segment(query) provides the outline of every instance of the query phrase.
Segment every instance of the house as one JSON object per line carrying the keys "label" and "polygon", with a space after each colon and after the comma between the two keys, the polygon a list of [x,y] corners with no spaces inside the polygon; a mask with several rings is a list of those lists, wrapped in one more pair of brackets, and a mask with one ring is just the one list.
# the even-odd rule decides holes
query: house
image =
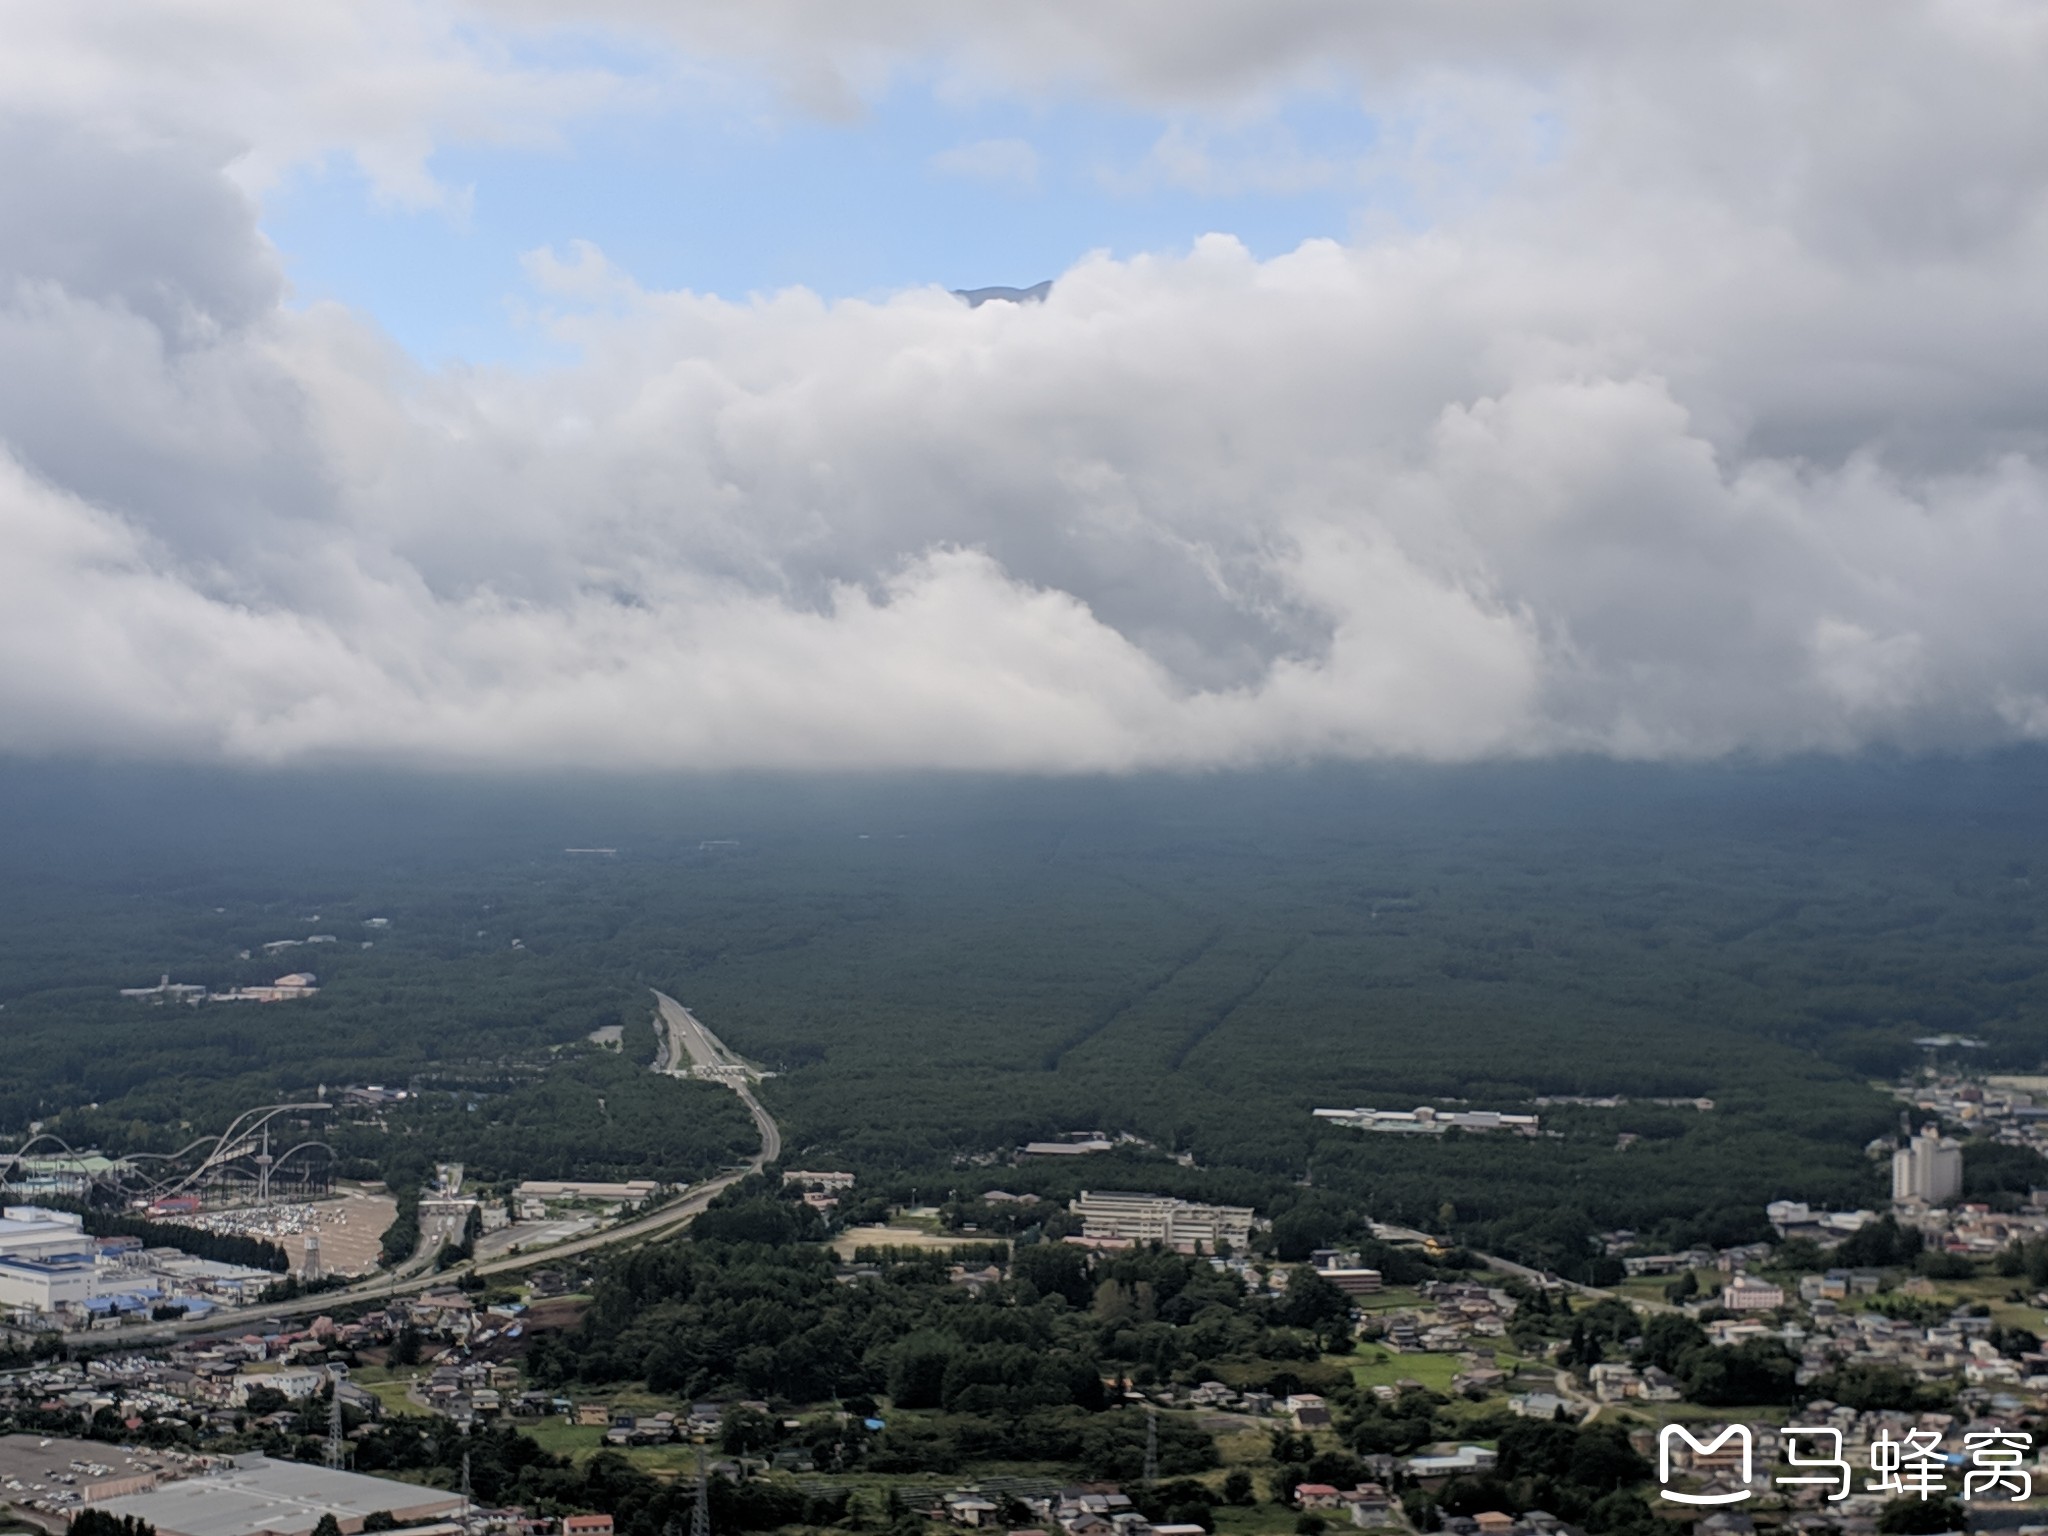
{"label": "house", "polygon": [[1291,1395],[1285,1399],[1285,1409],[1292,1416],[1296,1429],[1309,1430],[1328,1427],[1331,1422],[1325,1399],[1317,1394],[1302,1393]]}
{"label": "house", "polygon": [[1393,1523],[1391,1500],[1382,1484],[1368,1482],[1360,1484],[1340,1496],[1340,1506],[1348,1509],[1354,1526],[1370,1528]]}
{"label": "house", "polygon": [[1410,1475],[1420,1479],[1442,1478],[1492,1470],[1497,1462],[1497,1454],[1490,1448],[1468,1444],[1460,1445],[1454,1453],[1409,1457],[1405,1464]]}
{"label": "house", "polygon": [[1295,1488],[1295,1503],[1304,1510],[1336,1508],[1340,1500],[1340,1492],[1335,1486],[1321,1483],[1301,1483]]}
{"label": "house", "polygon": [[1782,1287],[1737,1273],[1725,1286],[1720,1299],[1722,1305],[1732,1311],[1760,1311],[1773,1310],[1785,1304],[1785,1294]]}
{"label": "house", "polygon": [[1677,1378],[1660,1367],[1652,1365],[1643,1369],[1640,1395],[1644,1400],[1654,1402],[1676,1402],[1683,1400],[1683,1390]]}
{"label": "house", "polygon": [[562,1536],[613,1536],[614,1522],[612,1514],[591,1514],[565,1515],[562,1520]]}
{"label": "house", "polygon": [[1642,1395],[1642,1380],[1635,1368],[1625,1362],[1603,1362],[1588,1367],[1586,1376],[1595,1396],[1603,1403],[1617,1402]]}
{"label": "house", "polygon": [[578,1404],[574,1410],[574,1424],[583,1427],[608,1427],[611,1422],[610,1410],[607,1405],[599,1403]]}
{"label": "house", "polygon": [[994,1523],[1000,1507],[975,1491],[948,1493],[942,1500],[946,1520],[953,1524],[977,1528]]}
{"label": "house", "polygon": [[1473,1363],[1454,1375],[1451,1381],[1452,1391],[1485,1396],[1499,1390],[1507,1380],[1507,1373],[1495,1365],[1483,1363]]}
{"label": "house", "polygon": [[605,1432],[604,1441],[607,1445],[622,1446],[641,1446],[670,1443],[675,1437],[675,1427],[672,1417],[663,1416],[654,1418],[640,1417],[632,1418],[624,1423],[615,1423]]}

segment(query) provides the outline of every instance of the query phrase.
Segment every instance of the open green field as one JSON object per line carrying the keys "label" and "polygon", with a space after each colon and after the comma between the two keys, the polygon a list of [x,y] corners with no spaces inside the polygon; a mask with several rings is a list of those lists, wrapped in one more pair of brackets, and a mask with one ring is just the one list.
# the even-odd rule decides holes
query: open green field
{"label": "open green field", "polygon": [[[561,1416],[549,1416],[538,1420],[515,1420],[517,1428],[550,1452],[581,1462],[603,1449],[604,1427],[578,1426]],[[613,1448],[613,1452],[643,1471],[659,1475],[670,1476],[694,1471],[697,1448],[689,1444]],[[717,1456],[714,1446],[707,1454]]]}
{"label": "open green field", "polygon": [[1967,1303],[1987,1304],[1993,1319],[2006,1326],[2022,1328],[2038,1334],[2048,1332],[2048,1312],[2029,1303],[2008,1301],[2007,1296],[2017,1288],[2024,1294],[2031,1290],[2025,1280],[1989,1274],[1982,1274],[1969,1279],[1932,1281],[1932,1300],[1947,1307]]}
{"label": "open green field", "polygon": [[1257,1466],[1269,1464],[1271,1460],[1271,1439],[1269,1430],[1249,1428],[1218,1434],[1215,1438],[1223,1471],[1234,1466]]}
{"label": "open green field", "polygon": [[403,1380],[386,1379],[381,1381],[358,1383],[375,1396],[383,1406],[385,1414],[396,1416],[427,1416],[430,1410],[411,1401],[407,1394],[407,1383]]}
{"label": "open green field", "polygon": [[1449,1394],[1451,1380],[1464,1366],[1464,1359],[1458,1355],[1427,1353],[1398,1354],[1366,1345],[1361,1357],[1326,1357],[1327,1361],[1345,1365],[1350,1369],[1354,1380],[1360,1387],[1393,1386],[1403,1379],[1412,1380],[1433,1391]]}
{"label": "open green field", "polygon": [[1421,1308],[1425,1303],[1419,1292],[1412,1287],[1400,1286],[1388,1286],[1380,1292],[1354,1299],[1356,1307],[1368,1315],[1399,1310]]}
{"label": "open green field", "polygon": [[1248,1507],[1219,1506],[1213,1512],[1216,1536],[1283,1536],[1296,1530],[1297,1512],[1290,1507],[1272,1504],[1259,1504]]}
{"label": "open green field", "polygon": [[[1615,1295],[1633,1302],[1664,1303],[1666,1288],[1681,1279],[1681,1272],[1667,1275],[1627,1278],[1605,1288]],[[1724,1282],[1726,1278],[1716,1270],[1694,1270],[1693,1275],[1702,1292]]]}
{"label": "open green field", "polygon": [[1716,1407],[1681,1402],[1675,1403],[1604,1405],[1600,1415],[1602,1420],[1630,1421],[1653,1427],[1669,1422],[1711,1422],[1737,1419],[1754,1424],[1784,1424],[1792,1419],[1795,1410],[1783,1405],[1729,1405]]}
{"label": "open green field", "polygon": [[564,1416],[552,1415],[536,1420],[522,1420],[518,1422],[519,1431],[533,1439],[551,1453],[583,1459],[602,1447],[604,1428],[597,1426],[577,1426]]}

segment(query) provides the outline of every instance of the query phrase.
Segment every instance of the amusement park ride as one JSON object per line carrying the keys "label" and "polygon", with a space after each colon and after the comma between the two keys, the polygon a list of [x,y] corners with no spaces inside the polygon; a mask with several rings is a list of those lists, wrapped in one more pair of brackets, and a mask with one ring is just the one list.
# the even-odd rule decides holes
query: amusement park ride
{"label": "amusement park ride", "polygon": [[0,1152],[0,1192],[23,1195],[62,1193],[90,1199],[96,1196],[125,1207],[190,1209],[269,1204],[278,1199],[301,1199],[329,1192],[334,1154],[326,1142],[307,1138],[273,1153],[273,1126],[309,1129],[308,1118],[333,1109],[325,1101],[264,1105],[243,1112],[218,1136],[200,1137],[172,1154],[138,1153],[113,1158],[77,1152],[53,1134],[40,1134],[12,1152]]}

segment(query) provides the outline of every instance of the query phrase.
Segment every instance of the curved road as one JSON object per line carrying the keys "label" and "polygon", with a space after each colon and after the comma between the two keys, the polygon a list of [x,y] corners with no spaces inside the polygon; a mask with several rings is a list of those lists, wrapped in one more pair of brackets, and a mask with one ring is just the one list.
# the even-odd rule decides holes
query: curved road
{"label": "curved road", "polygon": [[[761,1148],[748,1162],[690,1188],[679,1198],[644,1216],[584,1237],[479,1262],[471,1260],[442,1271],[415,1272],[416,1258],[396,1272],[315,1296],[236,1309],[216,1316],[107,1332],[67,1333],[68,1342],[128,1344],[159,1342],[181,1335],[234,1332],[241,1324],[303,1314],[336,1305],[389,1298],[449,1285],[464,1274],[491,1276],[537,1267],[601,1249],[661,1237],[688,1223],[725,1189],[781,1157],[781,1135],[779,1127],[751,1091],[752,1070],[674,999],[655,991],[659,1048],[653,1070],[680,1077],[696,1076],[726,1084],[743,1100],[761,1135]],[[677,1065],[686,1056],[692,1065]]]}

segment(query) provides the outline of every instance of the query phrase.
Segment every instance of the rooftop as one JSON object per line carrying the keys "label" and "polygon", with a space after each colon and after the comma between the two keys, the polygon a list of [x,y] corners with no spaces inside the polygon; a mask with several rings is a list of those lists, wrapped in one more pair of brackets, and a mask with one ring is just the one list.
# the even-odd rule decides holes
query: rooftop
{"label": "rooftop", "polygon": [[363,1517],[380,1510],[415,1520],[459,1510],[461,1498],[445,1491],[302,1463],[272,1460],[260,1455],[245,1455],[226,1470],[163,1486],[150,1492],[106,1500],[95,1506],[113,1517],[132,1515],[155,1527],[164,1536],[253,1536],[262,1531],[288,1536],[311,1531],[323,1513],[334,1513],[346,1531],[358,1528]]}

